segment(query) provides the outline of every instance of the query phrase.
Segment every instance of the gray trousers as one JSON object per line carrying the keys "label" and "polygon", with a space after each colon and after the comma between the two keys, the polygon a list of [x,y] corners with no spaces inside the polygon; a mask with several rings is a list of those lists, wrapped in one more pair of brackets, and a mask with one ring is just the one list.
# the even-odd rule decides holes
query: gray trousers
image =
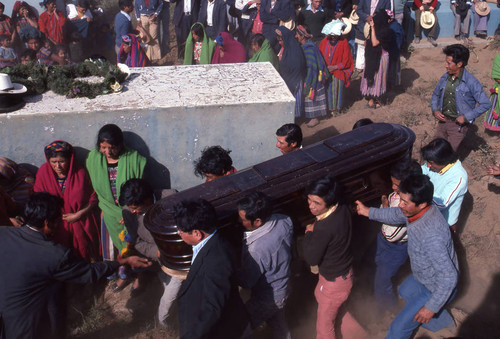
{"label": "gray trousers", "polygon": [[176,299],[181,287],[183,280],[178,278],[173,277],[160,270],[158,273],[158,276],[164,288],[163,294],[161,298],[158,310],[158,319],[160,324],[164,326],[166,325],[166,320],[169,316],[169,312],[173,303]]}
{"label": "gray trousers", "polygon": [[451,4],[450,8],[455,16],[454,27],[454,34],[455,36],[460,35],[460,33],[467,36],[469,35],[469,30],[471,17],[471,13],[469,9],[466,16],[463,21],[462,26],[461,23],[461,18],[459,14],[457,14],[455,5]]}

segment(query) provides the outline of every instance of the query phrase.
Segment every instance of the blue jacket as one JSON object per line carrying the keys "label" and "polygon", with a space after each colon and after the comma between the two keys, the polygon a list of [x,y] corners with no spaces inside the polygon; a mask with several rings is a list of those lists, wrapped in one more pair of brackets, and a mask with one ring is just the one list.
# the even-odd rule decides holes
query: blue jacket
{"label": "blue jacket", "polygon": [[115,17],[114,27],[115,33],[115,42],[116,46],[120,47],[122,40],[122,36],[132,32],[133,28],[131,22],[123,13],[119,12],[118,12]]}
{"label": "blue jacket", "polygon": [[[491,105],[490,101],[484,91],[480,82],[471,74],[466,70],[465,68],[460,82],[456,88],[455,97],[458,115],[464,115],[467,120],[471,123],[478,117],[489,109]],[[444,93],[448,77],[448,73],[445,73],[440,79],[436,87],[433,92],[431,102],[431,107],[432,111],[442,111]]]}
{"label": "blue jacket", "polygon": [[164,1],[162,0],[150,0],[149,5],[150,6],[146,6],[144,0],[135,0],[135,8],[136,16],[139,20],[141,14],[144,15],[151,15],[155,14],[158,16],[160,16],[163,6]]}

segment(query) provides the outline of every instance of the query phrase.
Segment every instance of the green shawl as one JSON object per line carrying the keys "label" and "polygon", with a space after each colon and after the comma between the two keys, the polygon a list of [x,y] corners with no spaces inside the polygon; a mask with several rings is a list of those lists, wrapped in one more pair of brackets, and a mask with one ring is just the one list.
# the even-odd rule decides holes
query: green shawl
{"label": "green shawl", "polygon": [[261,47],[252,57],[248,62],[269,62],[273,65],[276,70],[278,70],[279,64],[278,58],[277,57],[274,51],[271,47],[269,42],[266,38],[263,43]]}
{"label": "green shawl", "polygon": [[500,88],[500,83],[499,83],[494,79],[500,79],[500,53],[497,53],[497,54],[493,62],[492,72],[491,77],[494,81],[494,88]]}
{"label": "green shawl", "polygon": [[[211,64],[212,56],[216,47],[216,43],[208,37],[206,33],[203,25],[204,36],[203,34],[202,46],[200,56],[200,64]],[[192,36],[192,28],[196,23],[191,26],[191,28],[189,35],[186,41],[185,48],[184,61],[184,65],[192,65],[194,62],[193,56],[194,46],[194,42]]]}
{"label": "green shawl", "polygon": [[[114,245],[120,251],[126,247],[126,242],[120,240],[119,235],[121,231],[125,229],[124,225],[120,223],[122,216],[122,207],[115,204],[111,188],[107,167],[106,157],[95,148],[89,154],[86,160],[86,165],[93,187],[99,198],[99,207],[103,213],[103,218]],[[116,182],[117,195],[119,198],[121,185],[131,178],[142,178],[146,163],[146,159],[136,151],[126,148],[119,158]]]}

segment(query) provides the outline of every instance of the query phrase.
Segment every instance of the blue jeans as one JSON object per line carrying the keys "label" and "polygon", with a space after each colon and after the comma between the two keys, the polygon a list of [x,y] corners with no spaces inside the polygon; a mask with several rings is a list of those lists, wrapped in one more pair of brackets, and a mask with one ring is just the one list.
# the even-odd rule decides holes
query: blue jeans
{"label": "blue jeans", "polygon": [[[406,306],[402,309],[393,321],[387,334],[386,339],[399,339],[410,338],[414,330],[421,324],[413,321],[413,319],[416,314],[425,304],[432,294],[425,286],[417,281],[412,274],[400,285],[399,289],[399,293],[406,302]],[[444,328],[450,328],[454,326],[454,321],[450,314],[444,307],[426,324],[421,325],[425,328],[433,332],[439,331]],[[456,293],[456,287],[450,297],[445,305],[449,303],[452,300]]]}
{"label": "blue jeans", "polygon": [[397,273],[399,269],[406,261],[408,257],[407,248],[407,242],[402,242],[392,243],[386,240],[380,231],[377,238],[377,245],[375,261],[376,265],[376,269],[374,281],[374,292],[379,310],[393,310],[397,308],[397,300],[393,288],[392,277]]}

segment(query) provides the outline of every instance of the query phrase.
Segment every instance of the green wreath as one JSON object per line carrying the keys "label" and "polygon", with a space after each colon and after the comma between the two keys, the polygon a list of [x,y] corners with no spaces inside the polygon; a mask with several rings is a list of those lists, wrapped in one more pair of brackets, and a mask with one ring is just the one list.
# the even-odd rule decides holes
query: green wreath
{"label": "green wreath", "polygon": [[[120,84],[126,79],[127,74],[122,72],[119,68],[107,62],[101,61],[87,61],[74,65],[57,66],[27,65],[16,65],[12,67],[6,67],[2,71],[10,76],[12,82],[20,83],[26,86],[30,92],[34,93],[41,94],[50,89],[57,94],[64,95],[68,98],[82,97],[93,98],[97,96],[114,92],[121,89]],[[92,83],[74,79],[88,77],[93,76],[103,77],[102,81],[96,83]]]}

